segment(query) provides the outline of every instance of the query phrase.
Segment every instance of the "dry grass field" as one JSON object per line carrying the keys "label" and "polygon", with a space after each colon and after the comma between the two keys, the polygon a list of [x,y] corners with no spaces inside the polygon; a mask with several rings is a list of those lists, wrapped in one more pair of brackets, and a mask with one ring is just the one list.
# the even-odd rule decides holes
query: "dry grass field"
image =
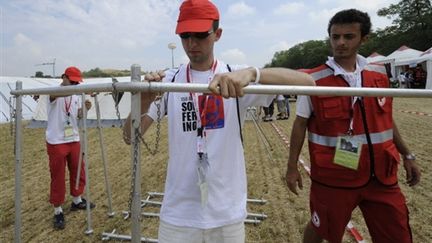
{"label": "dry grass field", "polygon": [[[109,232],[116,228],[119,234],[130,234],[130,221],[122,218],[121,211],[127,209],[131,184],[130,179],[131,164],[130,159],[130,148],[122,142],[120,128],[108,128],[103,130],[103,134],[108,163],[108,172],[113,198],[113,210],[117,213],[111,218],[107,217],[108,207],[99,139],[97,129],[89,129],[88,134],[89,150],[88,156],[91,198],[97,205],[91,214],[93,234],[87,235],[83,232],[87,229],[86,212],[69,212],[71,199],[68,195],[64,207],[66,219],[66,230],[54,231],[52,225],[53,207],[48,203],[50,177],[44,137],[44,129],[24,129],[22,180],[20,185],[22,189],[22,242],[100,242],[102,232]],[[300,242],[304,226],[309,219],[308,200],[308,188],[310,184],[307,175],[303,169],[304,188],[298,197],[288,191],[284,179],[287,157],[287,148],[270,123],[259,123],[271,146],[268,152],[253,122],[249,121],[245,123],[244,131],[247,165],[249,198],[262,198],[269,201],[264,205],[248,205],[250,212],[267,214],[268,218],[258,225],[247,225],[247,242]],[[417,157],[422,170],[422,182],[413,188],[406,187],[404,170],[400,170],[400,184],[405,194],[410,212],[412,230],[415,242],[432,242],[432,210],[429,206],[432,199],[432,172],[428,169],[432,164],[432,117],[405,113],[400,110],[416,111],[432,114],[432,99],[399,99],[395,99],[394,116],[403,137]],[[0,236],[0,242],[13,242],[14,232],[14,147],[9,124],[2,124],[0,128]],[[142,194],[151,191],[163,191],[167,154],[166,124],[164,120],[160,152],[155,156],[151,156],[142,148]],[[142,236],[157,238],[158,218],[144,218],[142,222]],[[366,239],[371,242],[364,223],[358,210],[355,210],[352,220],[355,226]],[[292,117],[288,120],[274,122],[288,138],[293,121]],[[347,232],[343,242],[355,242]],[[153,128],[147,140],[154,142],[155,133]],[[306,145],[303,150],[303,158],[308,161]],[[295,105],[291,103],[293,115]]]}

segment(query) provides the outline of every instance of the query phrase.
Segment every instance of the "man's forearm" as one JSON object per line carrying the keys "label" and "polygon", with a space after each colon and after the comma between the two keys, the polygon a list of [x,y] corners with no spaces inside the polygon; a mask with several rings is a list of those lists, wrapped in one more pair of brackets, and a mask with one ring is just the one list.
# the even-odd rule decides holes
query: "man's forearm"
{"label": "man's forearm", "polygon": [[259,83],[265,84],[280,85],[292,85],[311,86],[315,86],[315,83],[311,76],[308,74],[286,68],[265,68],[260,70],[260,79]]}

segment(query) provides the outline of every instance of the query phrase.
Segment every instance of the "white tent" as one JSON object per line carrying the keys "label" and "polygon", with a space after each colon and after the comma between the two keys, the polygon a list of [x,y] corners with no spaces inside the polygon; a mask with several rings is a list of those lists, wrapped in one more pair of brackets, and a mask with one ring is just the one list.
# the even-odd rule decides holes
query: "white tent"
{"label": "white tent", "polygon": [[403,67],[407,65],[411,67],[414,67],[420,64],[422,67],[424,71],[425,69],[427,73],[426,84],[425,88],[428,89],[432,89],[432,47],[427,50],[426,51],[421,53],[420,55],[407,58],[401,58],[395,61],[395,67],[397,71],[401,71]]}
{"label": "white tent", "polygon": [[[0,123],[10,122],[11,116],[15,106],[15,101],[11,95],[10,96],[10,91],[16,89],[16,81],[22,81],[22,85],[24,89],[45,87],[59,84],[59,80],[51,79],[38,79],[34,78],[14,77],[0,77]],[[23,96],[23,104],[22,109],[23,119],[27,120],[31,118],[37,106],[37,102],[30,96]]]}
{"label": "white tent", "polygon": [[[23,85],[23,89],[50,87],[60,85],[61,79],[41,79],[29,78],[7,77],[0,77],[2,97],[1,115],[2,117],[1,122],[8,122],[10,119],[10,114],[9,109],[14,108],[13,98],[10,94],[10,90],[15,88],[15,81],[22,81]],[[47,108],[48,96],[41,95],[37,102],[30,96],[24,96],[23,103],[23,119],[27,120],[31,120],[29,127],[45,127],[47,119]],[[111,93],[99,93],[97,97],[100,108],[102,126],[115,126],[120,124],[121,122],[118,118],[114,99]],[[118,105],[119,114],[122,120],[126,118],[130,111],[130,92],[125,92]],[[96,126],[97,122],[97,118],[95,106],[95,101],[93,97],[87,96],[85,97],[92,102],[92,109],[89,110],[87,117],[88,118],[87,123],[88,126]],[[94,78],[92,79],[85,79],[82,85],[98,83],[112,83],[112,78]],[[120,77],[115,79],[120,82],[130,82],[130,77]]]}
{"label": "white tent", "polygon": [[398,60],[412,58],[414,58],[419,56],[424,52],[410,48],[404,45],[402,46],[380,61],[381,62],[385,63],[389,62],[393,60],[397,61]]}
{"label": "white tent", "polygon": [[373,53],[366,58],[369,64],[370,63],[374,63],[379,62],[385,59],[386,57],[376,52]]}
{"label": "white tent", "polygon": [[383,63],[390,63],[391,67],[391,73],[393,77],[397,77],[400,72],[396,66],[395,64],[397,60],[405,59],[410,58],[414,58],[419,56],[423,53],[421,51],[410,48],[404,45],[403,45],[389,55],[387,56],[383,59],[378,62]]}
{"label": "white tent", "polygon": [[372,54],[367,58],[369,63],[375,62],[378,63],[390,63],[391,67],[391,72],[393,77],[397,77],[400,72],[404,70],[402,66],[417,66],[419,63],[427,73],[426,85],[426,89],[432,89],[432,47],[427,50],[428,51],[423,52],[408,47],[403,45],[389,55],[384,58],[377,53],[376,52]]}

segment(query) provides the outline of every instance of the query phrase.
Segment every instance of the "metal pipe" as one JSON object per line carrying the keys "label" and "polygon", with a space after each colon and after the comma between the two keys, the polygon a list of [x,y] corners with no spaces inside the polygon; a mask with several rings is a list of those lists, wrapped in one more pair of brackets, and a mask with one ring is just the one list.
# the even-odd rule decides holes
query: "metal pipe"
{"label": "metal pipe", "polygon": [[151,197],[158,196],[162,196],[163,198],[164,194],[163,192],[148,192],[147,194],[151,196]]}
{"label": "metal pipe", "polygon": [[[243,89],[245,94],[283,94],[287,95],[291,94],[304,95],[323,95],[346,96],[370,96],[379,97],[383,96],[392,97],[407,97],[428,98],[432,98],[432,89],[424,90],[385,88],[359,88],[337,87],[298,86],[282,85],[250,85]],[[209,93],[208,84],[174,83],[148,82],[124,82],[116,84],[116,90],[127,92],[135,91],[148,92],[192,92]],[[74,86],[40,88],[34,89],[14,90],[10,91],[12,95],[51,94],[65,95],[84,92],[113,92],[113,87],[111,83],[105,83],[101,84],[86,84]]]}
{"label": "metal pipe", "polygon": [[[248,197],[247,202],[251,203],[266,204],[267,202],[267,200],[263,199],[249,199]],[[152,197],[158,196],[159,197],[163,197],[164,195],[164,193],[162,192],[147,192],[148,195]],[[145,199],[148,200],[149,200],[149,198]]]}
{"label": "metal pipe", "polygon": [[[80,146],[79,156],[78,167],[77,172],[78,170],[78,172],[75,179],[75,189],[78,190],[79,186],[80,177],[81,175],[80,170],[81,172],[82,163],[84,155],[84,141],[80,138],[84,138],[85,131],[84,130],[84,124],[82,124],[86,121],[82,118],[83,119],[79,119],[78,124],[79,128]],[[85,105],[85,101],[84,103],[85,97],[86,96],[83,96],[82,103],[82,107],[86,106]]]}
{"label": "metal pipe", "polygon": [[[22,226],[21,215],[21,188],[22,182],[21,184],[22,162],[22,152],[21,148],[22,142],[22,96],[17,96],[16,99],[15,127],[16,131],[15,134],[15,224],[14,222],[15,230],[14,228],[15,235],[14,242],[17,243],[21,242],[21,230]],[[22,90],[22,81],[17,81],[16,84],[16,90]]]}
{"label": "metal pipe", "polygon": [[[140,221],[141,217],[140,213],[141,209],[140,205],[141,195],[141,165],[140,161],[141,161],[139,141],[136,132],[140,131],[141,125],[141,92],[137,92],[132,94],[131,103],[131,138],[132,142],[131,147],[132,174],[133,184],[133,190],[131,210],[131,215],[132,219],[131,222],[132,242],[136,243],[140,242],[141,238],[141,226]],[[140,83],[141,76],[141,67],[135,63],[131,68],[131,81],[134,85]]]}
{"label": "metal pipe", "polygon": [[263,199],[247,199],[247,202],[252,203],[262,204],[266,204],[267,202],[267,200]]}
{"label": "metal pipe", "polygon": [[267,137],[263,131],[262,130],[261,126],[258,124],[257,119],[254,114],[250,113],[251,114],[254,125],[255,125],[258,136],[258,137],[263,144],[266,151],[268,157],[271,162],[274,163],[274,159],[272,158],[272,154],[270,150],[273,150],[271,145]]}
{"label": "metal pipe", "polygon": [[141,207],[143,207],[147,205],[154,205],[161,206],[162,204],[162,202],[157,201],[145,200],[141,200]]}
{"label": "metal pipe", "polygon": [[267,215],[263,213],[259,214],[255,213],[249,213],[248,212],[247,217],[251,218],[266,219],[268,216]]}
{"label": "metal pipe", "polygon": [[[247,216],[247,220],[246,218],[244,222],[251,223],[259,223],[262,220],[259,219],[266,219],[268,216],[264,214],[250,213],[248,213]],[[147,217],[160,217],[160,213],[148,212],[142,212],[141,215]],[[258,220],[259,222],[253,221],[254,222],[249,222],[249,220]],[[125,214],[128,212],[122,212]]]}
{"label": "metal pipe", "polygon": [[[86,202],[87,224],[87,229],[85,232],[85,234],[89,235],[93,233],[91,215],[90,202],[91,204],[90,189],[89,168],[88,154],[87,143],[87,128],[86,124],[87,116],[87,110],[85,104],[85,95],[86,94],[82,93],[82,117],[83,137],[82,141],[83,149],[83,156],[82,160],[85,161],[85,178],[86,182],[85,186],[86,196]],[[80,175],[80,170],[78,170],[77,174]]]}
{"label": "metal pipe", "polygon": [[[132,239],[133,238],[129,235],[127,235],[115,234],[115,229],[114,231],[110,233],[104,232],[102,234],[102,241],[107,241],[112,239],[121,240],[131,241]],[[145,237],[141,237],[140,241],[143,242],[157,243],[158,241],[158,239],[154,239]]]}
{"label": "metal pipe", "polygon": [[115,213],[113,212],[112,207],[112,201],[111,190],[108,177],[107,161],[103,137],[102,132],[101,119],[99,102],[98,101],[98,95],[95,95],[94,98],[96,110],[97,120],[97,126],[99,137],[103,165],[104,173],[105,185],[108,198],[108,211],[107,215],[110,217],[114,216]]}

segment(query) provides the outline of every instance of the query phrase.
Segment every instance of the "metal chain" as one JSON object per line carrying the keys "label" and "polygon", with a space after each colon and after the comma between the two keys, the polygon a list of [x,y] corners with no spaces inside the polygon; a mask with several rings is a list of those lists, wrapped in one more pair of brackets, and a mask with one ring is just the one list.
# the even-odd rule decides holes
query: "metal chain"
{"label": "metal chain", "polygon": [[123,122],[120,115],[119,106],[118,106],[119,104],[118,99],[119,93],[116,86],[116,82],[113,82],[112,84],[113,90],[113,92],[112,92],[115,104],[116,115],[118,120],[119,120],[120,124],[120,128],[123,128]]}
{"label": "metal chain", "polygon": [[13,139],[14,149],[14,154],[16,157],[16,135],[15,137],[16,131],[15,121],[17,118],[16,105],[15,101],[13,105],[11,105],[12,103],[12,96],[9,100],[10,104],[10,133],[14,140]]}
{"label": "metal chain", "polygon": [[132,211],[132,203],[133,197],[135,193],[135,180],[137,172],[138,156],[138,151],[140,136],[139,132],[139,128],[135,128],[135,136],[134,141],[135,141],[134,145],[133,156],[132,175],[131,176],[131,184],[130,195],[128,205],[129,213],[133,212]]}
{"label": "metal chain", "polygon": [[161,119],[161,96],[159,96],[155,99],[155,103],[157,108],[157,120],[156,137],[154,149],[151,149],[149,145],[144,139],[144,138],[139,132],[139,137],[143,144],[151,155],[155,155],[158,151],[160,141]]}
{"label": "metal chain", "polygon": [[16,110],[12,104],[12,97],[10,97],[9,100],[9,106],[10,112],[9,110],[10,116],[10,135],[14,137],[15,133],[14,125],[16,114]]}
{"label": "metal chain", "polygon": [[[157,121],[156,136],[156,140],[154,149],[151,149],[149,145],[144,139],[140,132],[138,130],[138,132],[140,139],[146,148],[148,152],[152,155],[154,155],[158,152],[158,148],[160,143],[161,113],[161,100],[162,96],[160,94],[156,97],[155,102],[157,109],[157,117],[158,115]],[[116,101],[115,107],[117,119],[119,120],[120,124],[120,128],[123,129],[123,122],[122,122],[119,110],[118,104]],[[114,97],[118,97],[118,92],[116,87],[116,83],[112,83],[113,89],[113,93]],[[123,131],[123,137],[124,141],[126,141],[130,142],[130,138],[126,136],[126,134],[124,130]]]}

